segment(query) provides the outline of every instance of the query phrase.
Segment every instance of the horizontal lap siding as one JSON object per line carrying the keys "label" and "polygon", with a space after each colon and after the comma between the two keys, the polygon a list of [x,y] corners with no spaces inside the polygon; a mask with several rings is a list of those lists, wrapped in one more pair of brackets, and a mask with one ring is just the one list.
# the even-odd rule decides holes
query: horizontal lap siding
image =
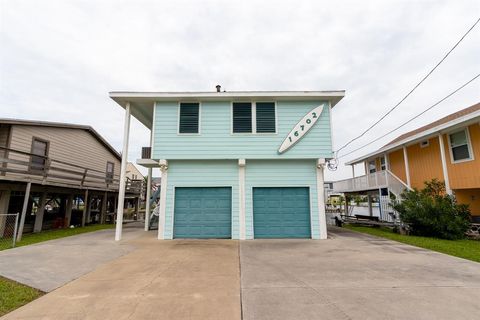
{"label": "horizontal lap siding", "polygon": [[421,147],[419,143],[407,147],[408,153],[409,167],[411,186],[413,188],[424,189],[424,182],[436,178],[441,181],[444,181],[440,149],[438,137],[429,139],[429,145],[425,147]]}
{"label": "horizontal lap siding", "polygon": [[[277,102],[277,134],[231,134],[231,102],[202,102],[200,110],[200,135],[177,135],[178,117],[178,102],[156,102],[154,126],[153,158],[158,159],[227,159],[250,158],[330,158],[332,154],[329,107],[327,102]],[[310,131],[292,148],[283,154],[278,154],[277,150],[295,124],[311,110],[321,104],[325,106],[320,118]]]}
{"label": "horizontal lap siding", "polygon": [[452,163],[451,159],[451,150],[448,143],[448,135],[444,135],[444,140],[447,162],[447,167],[449,175],[450,185],[451,189],[461,189],[480,188],[480,124],[472,124],[468,128],[474,160],[456,163]]}
{"label": "horizontal lap siding", "polygon": [[173,239],[174,201],[175,196],[174,191],[175,187],[232,187],[232,238],[239,239],[239,226],[238,167],[237,162],[232,160],[193,161],[177,160],[173,160],[168,163],[167,193],[166,202],[165,231],[165,239]]}
{"label": "horizontal lap siding", "polygon": [[311,213],[312,238],[318,239],[320,234],[317,191],[316,180],[316,163],[312,160],[247,160],[246,169],[246,239],[253,239],[253,187],[309,187],[310,191]]}
{"label": "horizontal lap siding", "polygon": [[[105,172],[107,161],[115,163],[114,172],[118,175],[120,171],[120,161],[102,144],[88,131],[80,129],[58,128],[30,126],[22,126],[14,125],[12,127],[10,148],[16,150],[31,153],[32,138],[34,137],[49,141],[49,151],[48,156],[53,159],[66,162],[80,166]],[[9,157],[29,162],[29,156],[22,156],[11,152]],[[8,164],[8,168],[26,169],[26,166]],[[71,167],[55,164],[55,166],[71,169]]]}

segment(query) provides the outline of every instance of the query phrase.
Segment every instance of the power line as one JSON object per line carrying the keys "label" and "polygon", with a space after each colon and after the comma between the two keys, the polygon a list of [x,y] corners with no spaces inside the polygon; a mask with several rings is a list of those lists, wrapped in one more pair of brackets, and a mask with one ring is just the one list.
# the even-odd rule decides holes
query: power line
{"label": "power line", "polygon": [[480,77],[480,73],[453,91],[420,113],[416,115],[400,125],[379,137],[362,146],[351,151],[337,158],[339,159],[349,155],[368,146],[392,133],[411,122],[427,112],[441,103],[468,85],[475,80]]}
{"label": "power line", "polygon": [[368,132],[385,118],[392,112],[402,103],[422,84],[440,65],[450,54],[463,40],[480,21],[480,17],[467,31],[455,44],[446,54],[420,81],[393,107],[378,120],[374,124],[369,127],[358,136],[352,139],[336,151],[337,153],[345,148],[353,142],[364,136]]}

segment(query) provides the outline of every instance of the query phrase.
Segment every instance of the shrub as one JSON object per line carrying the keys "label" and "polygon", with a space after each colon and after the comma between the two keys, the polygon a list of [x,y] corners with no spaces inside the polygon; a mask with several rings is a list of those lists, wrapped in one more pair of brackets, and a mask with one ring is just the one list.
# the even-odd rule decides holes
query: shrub
{"label": "shrub", "polygon": [[434,179],[425,183],[425,188],[420,191],[416,189],[410,191],[406,191],[401,195],[402,201],[393,204],[394,209],[400,213],[401,220],[409,226],[410,234],[415,235],[448,239],[458,239],[463,238],[470,225],[470,211],[467,205],[457,204],[453,197],[445,193],[445,186],[443,182]]}

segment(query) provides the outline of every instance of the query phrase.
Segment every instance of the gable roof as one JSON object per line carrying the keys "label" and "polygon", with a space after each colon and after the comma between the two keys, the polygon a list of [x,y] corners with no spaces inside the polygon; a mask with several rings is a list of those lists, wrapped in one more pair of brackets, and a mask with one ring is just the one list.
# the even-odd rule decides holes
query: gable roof
{"label": "gable roof", "polygon": [[72,129],[76,129],[88,131],[92,136],[112,153],[117,159],[121,161],[121,157],[120,153],[116,150],[95,130],[91,126],[85,125],[74,124],[66,123],[52,122],[32,120],[13,119],[5,118],[0,118],[0,124],[15,125],[35,126],[44,127],[65,128]]}
{"label": "gable roof", "polygon": [[449,128],[469,122],[480,120],[480,103],[478,103],[469,107],[456,112],[442,118],[431,123],[401,135],[390,142],[381,148],[375,151],[356,159],[346,162],[346,165],[350,165],[362,162],[370,158],[398,148],[407,144],[413,143],[419,140],[424,140],[425,138]]}
{"label": "gable roof", "polygon": [[401,135],[388,143],[385,147],[392,145],[399,141],[403,140],[420,133],[436,127],[454,120],[470,114],[476,111],[480,111],[480,103],[476,104],[451,114],[431,123]]}

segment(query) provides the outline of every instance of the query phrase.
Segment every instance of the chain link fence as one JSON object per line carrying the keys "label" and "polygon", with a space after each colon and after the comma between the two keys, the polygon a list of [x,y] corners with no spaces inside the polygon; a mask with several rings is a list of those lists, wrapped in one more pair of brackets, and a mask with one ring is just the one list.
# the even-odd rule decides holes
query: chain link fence
{"label": "chain link fence", "polygon": [[19,216],[18,212],[14,214],[0,214],[0,250],[2,250],[10,248],[15,247],[16,241],[17,229]]}

